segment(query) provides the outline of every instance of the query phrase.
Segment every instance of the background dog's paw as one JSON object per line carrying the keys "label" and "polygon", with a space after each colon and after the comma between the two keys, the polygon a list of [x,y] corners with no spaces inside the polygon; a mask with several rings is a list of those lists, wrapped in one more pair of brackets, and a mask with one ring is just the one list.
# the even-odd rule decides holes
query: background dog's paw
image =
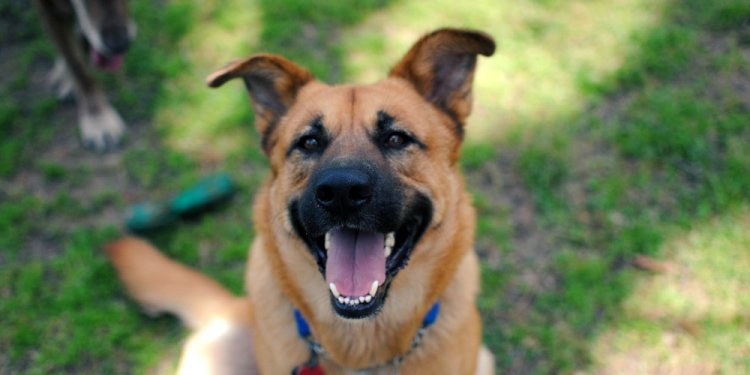
{"label": "background dog's paw", "polygon": [[115,149],[120,143],[125,131],[125,126],[123,121],[117,112],[109,106],[104,106],[99,112],[89,112],[85,111],[80,114],[79,121],[82,140],[85,147],[97,151],[102,152]]}
{"label": "background dog's paw", "polygon": [[57,59],[53,67],[48,74],[46,78],[47,85],[54,91],[58,99],[64,100],[72,97],[74,86],[74,82],[68,70],[66,63],[61,59]]}

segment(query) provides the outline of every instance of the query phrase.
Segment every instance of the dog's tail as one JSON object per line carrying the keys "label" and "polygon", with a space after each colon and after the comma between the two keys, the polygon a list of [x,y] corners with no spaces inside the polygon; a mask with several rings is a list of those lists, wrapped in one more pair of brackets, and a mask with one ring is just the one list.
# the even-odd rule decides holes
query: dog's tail
{"label": "dog's tail", "polygon": [[191,329],[198,330],[218,319],[241,323],[250,320],[251,308],[247,298],[236,297],[215,281],[192,269],[166,257],[150,244],[135,237],[126,237],[108,244],[105,248],[110,260],[131,297],[139,303],[148,314],[170,313],[176,315]]}

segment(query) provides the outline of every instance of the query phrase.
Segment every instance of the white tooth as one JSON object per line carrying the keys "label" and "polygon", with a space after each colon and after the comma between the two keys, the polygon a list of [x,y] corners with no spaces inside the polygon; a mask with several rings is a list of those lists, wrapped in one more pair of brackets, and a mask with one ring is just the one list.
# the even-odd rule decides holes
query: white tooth
{"label": "white tooth", "polygon": [[393,232],[391,232],[387,234],[385,241],[385,247],[393,247],[395,243],[395,233]]}
{"label": "white tooth", "polygon": [[344,303],[349,304],[350,302],[350,298],[348,297],[343,297],[343,299]]}
{"label": "white tooth", "polygon": [[330,247],[331,235],[330,231],[325,234],[325,243],[324,245],[326,250],[328,250]]}
{"label": "white tooth", "polygon": [[352,305],[357,305],[359,304],[359,300],[355,298],[354,300],[353,298]]}
{"label": "white tooth", "polygon": [[345,301],[344,297],[340,296],[338,298],[337,296],[339,303],[344,304],[345,302]]}
{"label": "white tooth", "polygon": [[359,298],[359,302],[362,303],[366,302],[365,301],[365,297],[364,296],[360,296]]}
{"label": "white tooth", "polygon": [[370,295],[375,296],[376,293],[378,288],[379,284],[377,280],[374,280],[369,293]]}
{"label": "white tooth", "polygon": [[367,303],[371,302],[372,298],[372,296],[370,295],[368,295],[363,298],[365,298],[365,302]]}
{"label": "white tooth", "polygon": [[336,298],[340,297],[340,294],[337,289],[334,283],[330,283],[329,286],[329,287],[332,293]]}
{"label": "white tooth", "polygon": [[388,246],[386,246],[385,249],[385,256],[386,258],[389,257],[392,251],[392,247]]}

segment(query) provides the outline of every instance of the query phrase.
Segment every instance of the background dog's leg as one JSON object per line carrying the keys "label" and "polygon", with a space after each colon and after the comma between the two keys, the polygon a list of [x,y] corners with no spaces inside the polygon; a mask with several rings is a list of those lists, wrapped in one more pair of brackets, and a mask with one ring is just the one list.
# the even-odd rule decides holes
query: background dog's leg
{"label": "background dog's leg", "polygon": [[117,145],[122,137],[125,128],[124,123],[117,112],[112,108],[102,90],[97,83],[84,54],[73,32],[74,18],[60,15],[54,0],[36,0],[38,7],[46,26],[47,31],[66,65],[67,71],[75,86],[78,109],[79,126],[84,145],[101,151]]}
{"label": "background dog's leg", "polygon": [[113,265],[131,297],[141,304],[150,313],[165,312],[175,314],[194,331],[183,349],[178,375],[196,374],[257,374],[252,338],[251,321],[252,309],[249,299],[236,297],[214,281],[196,271],[169,259],[148,243],[136,238],[128,237],[107,245],[106,250]]}
{"label": "background dog's leg", "polygon": [[66,99],[72,95],[74,87],[74,83],[71,77],[64,59],[58,57],[56,60],[54,65],[47,77],[47,83],[52,90],[54,90],[59,100]]}

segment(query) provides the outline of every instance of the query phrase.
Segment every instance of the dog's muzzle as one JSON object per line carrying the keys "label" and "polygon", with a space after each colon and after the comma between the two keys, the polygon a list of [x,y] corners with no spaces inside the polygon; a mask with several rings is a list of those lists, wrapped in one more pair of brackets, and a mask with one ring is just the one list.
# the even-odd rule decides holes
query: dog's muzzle
{"label": "dog's muzzle", "polygon": [[432,210],[431,202],[420,194],[412,194],[412,198],[407,198],[406,189],[385,171],[379,170],[365,161],[324,167],[314,171],[302,196],[289,204],[289,214],[295,231],[306,244],[314,256],[330,290],[333,307],[338,314],[347,318],[360,318],[374,315],[382,308],[391,280],[406,264],[413,248],[430,221]]}

